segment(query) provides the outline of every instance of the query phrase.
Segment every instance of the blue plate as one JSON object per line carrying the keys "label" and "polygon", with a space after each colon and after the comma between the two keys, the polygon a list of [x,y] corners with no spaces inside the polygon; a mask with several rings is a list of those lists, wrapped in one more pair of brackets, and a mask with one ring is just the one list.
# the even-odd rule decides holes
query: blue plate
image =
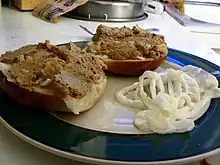
{"label": "blue plate", "polygon": [[[178,134],[160,135],[155,134],[147,135],[124,135],[100,132],[86,129],[75,126],[62,121],[50,115],[47,111],[26,107],[19,104],[2,92],[0,95],[0,106],[1,122],[18,136],[32,144],[43,149],[56,154],[73,159],[94,163],[119,164],[162,164],[185,163],[206,157],[218,153],[220,145],[220,101],[216,99],[213,99],[208,110],[200,119],[196,121],[196,128],[190,132]],[[220,69],[219,67],[203,59],[197,57],[193,55],[172,49],[169,49],[169,53],[167,57],[168,61],[178,64],[182,66],[190,64],[204,69],[211,73],[215,73],[218,78],[218,81],[220,81],[219,73]],[[77,45],[81,46],[87,42],[81,42]]]}

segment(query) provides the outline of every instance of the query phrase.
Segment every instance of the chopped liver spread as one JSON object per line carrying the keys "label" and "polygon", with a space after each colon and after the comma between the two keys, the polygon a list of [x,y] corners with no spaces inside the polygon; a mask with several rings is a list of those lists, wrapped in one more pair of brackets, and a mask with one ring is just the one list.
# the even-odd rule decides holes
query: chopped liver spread
{"label": "chopped liver spread", "polygon": [[166,56],[168,52],[166,43],[164,39],[164,36],[156,34],[151,33],[145,30],[141,29],[137,26],[134,26],[132,29],[125,27],[120,28],[116,27],[108,27],[103,25],[99,25],[97,28],[96,33],[93,37],[93,44],[89,46],[87,50],[88,52],[92,52],[98,55],[102,56],[106,56],[111,59],[119,60],[134,59],[144,59],[148,58],[155,59],[162,58]]}
{"label": "chopped liver spread", "polygon": [[106,67],[103,63],[98,57],[86,52],[75,45],[71,43],[69,45],[61,46],[54,46],[47,42],[43,43],[40,43],[36,45],[28,45],[21,48],[15,51],[7,52],[0,57],[0,62],[12,65],[9,71],[11,75],[16,81],[17,85],[25,87],[33,87],[38,86],[43,88],[52,89],[57,97],[64,97],[69,95],[75,98],[80,98],[86,95],[89,90],[91,89],[93,84],[98,83],[99,79],[104,76],[103,67]]}

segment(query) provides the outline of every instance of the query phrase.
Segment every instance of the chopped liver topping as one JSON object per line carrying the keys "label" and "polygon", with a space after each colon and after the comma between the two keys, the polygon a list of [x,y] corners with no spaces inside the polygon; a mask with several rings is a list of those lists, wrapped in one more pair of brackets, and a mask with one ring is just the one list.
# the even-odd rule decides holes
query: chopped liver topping
{"label": "chopped liver topping", "polygon": [[95,43],[88,47],[87,51],[92,52],[98,55],[104,56],[108,56],[108,58],[118,60],[132,59],[149,58],[156,59],[161,58],[166,56],[168,52],[166,43],[164,39],[164,36],[156,34],[151,33],[145,30],[141,29],[137,26],[135,26],[131,29],[126,27],[119,28],[115,27],[107,27],[103,25],[99,25],[96,31],[96,33],[93,37],[93,43]]}
{"label": "chopped liver topping", "polygon": [[47,42],[43,43],[40,43],[36,45],[28,45],[21,48],[15,51],[7,52],[0,57],[0,62],[6,63],[11,65],[10,74],[16,81],[19,86],[28,87],[41,86],[39,87],[52,89],[58,97],[64,97],[68,95],[76,98],[80,98],[86,95],[91,89],[93,84],[98,83],[99,79],[104,76],[103,68],[106,66],[103,63],[98,57],[86,52],[75,45],[71,43],[69,45],[59,46],[55,46],[51,45]]}

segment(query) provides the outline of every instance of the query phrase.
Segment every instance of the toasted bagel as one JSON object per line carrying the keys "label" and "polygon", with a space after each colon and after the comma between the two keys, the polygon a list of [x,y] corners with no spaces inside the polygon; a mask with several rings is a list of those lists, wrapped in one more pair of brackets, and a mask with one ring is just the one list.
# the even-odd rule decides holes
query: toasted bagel
{"label": "toasted bagel", "polygon": [[162,64],[166,57],[168,53],[167,45],[165,41],[164,36],[158,34],[154,34],[142,29],[137,26],[135,26],[131,29],[127,27],[120,27],[122,28],[114,27],[108,27],[103,25],[99,25],[96,30],[96,32],[93,37],[91,42],[89,42],[87,48],[86,46],[86,51],[91,52],[95,54],[101,58],[107,66],[106,71],[116,74],[125,75],[141,75],[144,71],[149,70],[154,70],[158,68]]}
{"label": "toasted bagel", "polygon": [[[32,77],[37,77],[32,75],[32,73],[35,74],[33,71],[34,66],[28,66],[23,64],[27,64],[26,59],[33,62],[27,58],[35,57],[40,53],[36,51],[32,51],[31,45],[29,48],[21,49],[20,51],[10,52],[3,55],[0,60],[0,88],[10,96],[20,103],[29,106],[41,108],[49,110],[71,112],[75,114],[88,110],[94,106],[99,100],[104,93],[105,87],[106,87],[107,79],[102,69],[102,63],[93,58],[86,61],[87,56],[90,56],[90,54],[85,54],[81,56],[77,57],[77,59],[73,58],[76,53],[80,53],[81,49],[75,50],[78,52],[70,52],[69,50],[65,50],[63,54],[67,53],[66,57],[71,58],[66,61],[62,60],[61,55],[58,48],[54,46],[45,44],[41,51],[43,52],[43,59],[44,57],[44,53],[48,53],[49,61],[45,60],[42,71],[44,76],[45,74],[43,69],[47,68],[44,70],[50,72],[49,78],[45,77],[40,77],[40,80],[45,79],[39,82],[34,80],[32,81]],[[59,57],[63,68],[56,73],[54,70],[58,68],[52,68],[53,64],[52,62],[47,66],[51,67],[48,69],[46,64],[51,61],[51,57],[57,61],[58,56]],[[76,72],[71,72],[72,66],[73,65],[79,66],[82,58],[84,58],[83,64],[90,63],[90,60],[92,60],[92,64],[88,65],[86,69],[84,65],[84,71],[83,72],[75,73],[82,68],[72,69]],[[64,89],[68,90],[72,89],[72,92],[68,91],[67,93],[60,95],[61,90],[57,90],[54,86],[56,78],[58,78],[57,83],[62,85],[66,85]],[[87,74],[87,78],[93,76],[89,81],[84,74]],[[84,87],[88,87],[88,90],[84,90]],[[21,61],[19,61],[21,55],[22,57]],[[18,57],[14,58],[15,54]],[[37,66],[39,64],[32,64]],[[72,60],[72,63],[68,62]],[[89,72],[90,70],[90,74],[85,72]],[[51,80],[48,83],[47,80]],[[66,70],[66,65],[68,67]],[[29,73],[31,73],[31,78]],[[26,85],[29,83],[30,85]]]}

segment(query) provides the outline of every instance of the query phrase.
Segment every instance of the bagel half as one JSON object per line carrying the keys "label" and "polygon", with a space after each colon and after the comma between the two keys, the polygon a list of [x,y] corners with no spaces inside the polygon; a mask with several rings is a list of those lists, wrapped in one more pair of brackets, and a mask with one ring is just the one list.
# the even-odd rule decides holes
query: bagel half
{"label": "bagel half", "polygon": [[11,67],[11,65],[4,63],[0,62],[0,88],[11,97],[21,104],[33,107],[41,108],[49,110],[58,111],[71,112],[75,114],[79,114],[81,112],[86,111],[93,107],[100,99],[104,93],[107,81],[107,77],[103,74],[96,83],[93,84],[91,88],[87,93],[86,95],[80,98],[75,98],[69,95],[64,97],[58,97],[55,92],[51,89],[45,88],[46,87],[34,86],[29,87],[27,86],[20,86],[13,77],[10,76],[10,72],[9,71]]}
{"label": "bagel half", "polygon": [[[106,65],[107,66],[105,71],[111,73],[118,75],[137,76],[142,74],[147,70],[155,71],[165,60],[167,55],[167,52],[166,55],[162,56],[159,58],[155,59],[151,58],[143,59],[137,60],[139,59],[132,60],[134,59],[122,60],[116,60],[108,58],[102,58],[102,56],[98,55],[103,61]],[[95,49],[96,45],[94,42],[90,42],[88,43],[89,49]]]}
{"label": "bagel half", "polygon": [[156,34],[151,33],[138,27],[139,26],[135,26],[131,29],[126,27],[117,28],[119,27],[108,27],[103,25],[99,25],[96,30],[96,34],[93,37],[92,41],[88,43],[87,51],[95,54],[101,58],[107,67],[106,71],[112,73],[120,75],[139,75],[143,74],[147,70],[154,70],[158,68],[164,61],[168,53],[167,45],[165,41],[164,36]]}

